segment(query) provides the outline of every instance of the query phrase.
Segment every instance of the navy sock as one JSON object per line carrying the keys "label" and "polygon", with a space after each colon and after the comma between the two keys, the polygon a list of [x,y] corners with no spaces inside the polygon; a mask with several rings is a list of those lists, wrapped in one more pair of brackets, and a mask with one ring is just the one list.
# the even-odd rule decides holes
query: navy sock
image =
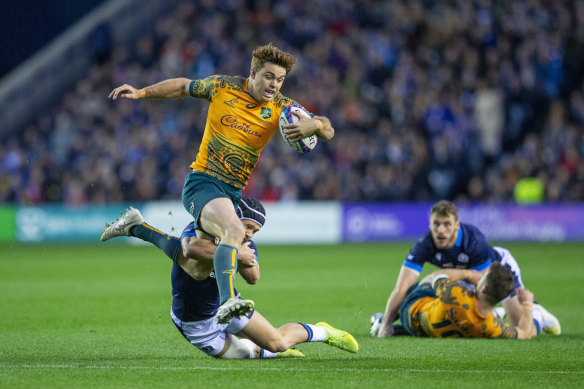
{"label": "navy sock", "polygon": [[130,231],[130,235],[151,243],[159,248],[175,263],[182,248],[180,239],[162,232],[152,227],[145,223],[132,227]]}
{"label": "navy sock", "polygon": [[237,263],[237,248],[233,246],[225,244],[219,244],[215,252],[213,260],[215,275],[220,297],[220,304],[222,304],[231,297],[235,297],[234,286],[234,280]]}

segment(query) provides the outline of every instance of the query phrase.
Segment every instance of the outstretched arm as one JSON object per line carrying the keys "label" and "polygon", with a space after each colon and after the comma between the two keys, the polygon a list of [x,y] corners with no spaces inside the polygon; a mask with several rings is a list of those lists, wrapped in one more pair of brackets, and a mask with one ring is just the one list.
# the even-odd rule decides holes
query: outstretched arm
{"label": "outstretched arm", "polygon": [[115,100],[119,97],[129,99],[136,100],[146,98],[155,98],[166,99],[184,97],[189,95],[189,90],[188,90],[191,80],[186,78],[177,78],[173,79],[169,79],[141,89],[137,89],[131,85],[125,84],[116,88],[110,93],[109,98]]}
{"label": "outstretched arm", "polygon": [[415,282],[418,277],[419,273],[409,268],[402,266],[395,286],[388,299],[379,331],[377,337],[383,337],[392,336],[394,331],[393,326],[393,322],[400,307],[406,295],[407,291]]}

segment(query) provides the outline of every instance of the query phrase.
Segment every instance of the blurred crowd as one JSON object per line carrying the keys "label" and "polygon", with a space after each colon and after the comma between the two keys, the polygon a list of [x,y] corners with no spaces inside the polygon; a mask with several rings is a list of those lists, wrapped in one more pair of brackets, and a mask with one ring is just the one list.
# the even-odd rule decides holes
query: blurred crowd
{"label": "blurred crowd", "polygon": [[313,113],[330,117],[337,135],[307,155],[296,154],[276,135],[262,154],[245,193],[264,200],[431,201],[444,198],[462,201],[515,202],[517,183],[527,178],[537,183],[535,201],[560,202],[584,201],[584,1],[514,0],[431,1],[415,0],[382,1],[372,0],[224,0],[203,0],[184,3],[171,14],[162,17],[129,48],[112,47],[102,52],[84,78],[57,105],[0,143],[0,201],[21,204],[57,202],[73,205],[108,202],[180,199],[183,181],[202,137],[208,103],[197,99],[120,101],[106,99],[114,87],[127,83],[139,88],[172,77],[202,78],[213,74],[248,75],[253,48],[269,42],[295,55],[299,61],[284,83],[282,93],[300,102]]}

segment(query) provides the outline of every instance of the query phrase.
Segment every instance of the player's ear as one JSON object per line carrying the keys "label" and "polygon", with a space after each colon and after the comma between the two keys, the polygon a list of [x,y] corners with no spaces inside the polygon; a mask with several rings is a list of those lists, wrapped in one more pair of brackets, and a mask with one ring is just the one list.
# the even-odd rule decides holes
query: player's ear
{"label": "player's ear", "polygon": [[256,70],[253,68],[251,68],[250,71],[250,77],[251,79],[255,79],[256,74]]}

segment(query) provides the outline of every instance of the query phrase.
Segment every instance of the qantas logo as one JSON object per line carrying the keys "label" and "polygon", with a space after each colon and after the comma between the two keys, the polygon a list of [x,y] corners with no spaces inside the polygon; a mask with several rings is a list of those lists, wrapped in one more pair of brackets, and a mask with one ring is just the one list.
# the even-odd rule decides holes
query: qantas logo
{"label": "qantas logo", "polygon": [[233,108],[235,108],[235,105],[239,102],[239,98],[237,97],[236,97],[232,99],[227,101],[224,101],[225,104]]}

